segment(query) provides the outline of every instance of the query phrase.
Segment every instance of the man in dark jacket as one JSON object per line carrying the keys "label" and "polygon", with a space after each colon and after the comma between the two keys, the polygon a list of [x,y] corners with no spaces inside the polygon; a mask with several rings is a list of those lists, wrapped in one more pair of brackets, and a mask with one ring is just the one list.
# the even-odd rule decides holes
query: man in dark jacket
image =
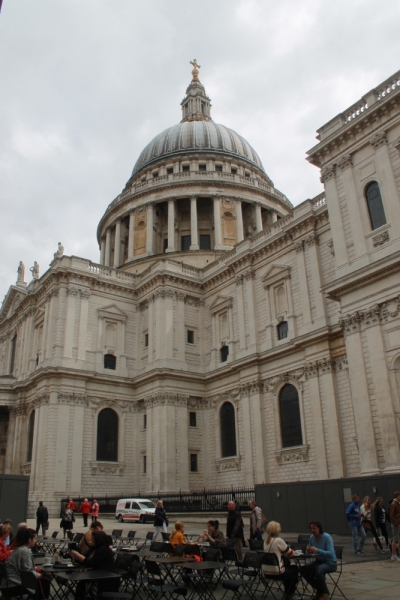
{"label": "man in dark jacket", "polygon": [[39,501],[39,506],[36,513],[37,521],[36,532],[38,535],[40,527],[42,527],[42,533],[43,537],[45,537],[48,526],[48,518],[49,520],[48,512],[47,508],[43,505],[43,501]]}
{"label": "man in dark jacket", "polygon": [[228,504],[228,512],[226,528],[226,537],[230,538],[235,540],[234,547],[237,552],[238,558],[239,560],[243,560],[243,522],[242,517],[240,512],[233,501],[229,501]]}
{"label": "man in dark jacket", "polygon": [[160,532],[165,533],[167,532],[168,522],[166,512],[163,506],[163,501],[159,500],[156,505],[155,513],[154,518],[154,522],[155,532],[153,536],[153,541],[156,541],[157,537]]}

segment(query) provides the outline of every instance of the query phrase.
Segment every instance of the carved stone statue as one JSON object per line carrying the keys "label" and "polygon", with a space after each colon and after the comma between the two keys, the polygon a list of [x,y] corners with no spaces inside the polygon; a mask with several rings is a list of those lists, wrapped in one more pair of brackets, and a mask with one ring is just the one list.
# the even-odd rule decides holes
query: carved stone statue
{"label": "carved stone statue", "polygon": [[35,262],[34,260],[34,264],[30,269],[30,270],[32,273],[32,277],[34,280],[39,279],[39,265],[36,260]]}
{"label": "carved stone statue", "polygon": [[58,248],[56,252],[55,254],[54,252],[54,259],[57,259],[62,257],[64,253],[64,247],[61,242],[58,242]]}
{"label": "carved stone statue", "polygon": [[25,271],[25,266],[23,262],[21,261],[20,261],[18,266],[17,273],[17,284],[21,283],[22,284],[24,283]]}
{"label": "carved stone statue", "polygon": [[200,64],[199,66],[196,59],[193,60],[189,63],[193,66],[192,75],[192,80],[197,81],[198,81],[198,79],[199,69],[201,68]]}

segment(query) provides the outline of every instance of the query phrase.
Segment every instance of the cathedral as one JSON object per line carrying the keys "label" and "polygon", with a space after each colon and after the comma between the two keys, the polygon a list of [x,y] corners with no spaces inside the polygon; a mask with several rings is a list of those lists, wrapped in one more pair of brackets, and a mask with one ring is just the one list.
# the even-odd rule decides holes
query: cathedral
{"label": "cathedral", "polygon": [[317,143],[308,153],[308,161],[319,169],[325,192],[294,207],[274,185],[254,148],[235,131],[212,120],[210,99],[199,79],[199,65],[193,60],[192,79],[181,104],[182,120],[159,134],[143,149],[122,192],[108,205],[97,227],[99,261],[64,254],[61,243],[47,271],[40,277],[37,263],[31,268],[32,280],[26,283],[25,266],[20,262],[17,283],[9,288],[0,311],[0,468],[3,473],[30,475],[30,511],[43,499],[53,514],[58,514],[61,497],[131,494],[254,485],[259,483],[318,480],[400,472],[400,71],[317,130]]}

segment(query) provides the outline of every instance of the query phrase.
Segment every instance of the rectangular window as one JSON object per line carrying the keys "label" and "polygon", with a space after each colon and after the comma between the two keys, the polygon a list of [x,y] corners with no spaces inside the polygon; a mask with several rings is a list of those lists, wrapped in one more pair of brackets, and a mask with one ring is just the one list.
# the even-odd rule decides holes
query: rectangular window
{"label": "rectangular window", "polygon": [[210,235],[200,235],[200,249],[203,250],[210,250],[211,248],[211,239]]}
{"label": "rectangular window", "polygon": [[245,170],[245,175],[246,177],[250,177],[250,172],[246,171]]}
{"label": "rectangular window", "polygon": [[190,170],[190,166],[188,165],[183,165],[182,168],[182,172],[189,172]]}
{"label": "rectangular window", "polygon": [[163,248],[164,253],[168,247],[168,238],[166,238],[164,239]]}
{"label": "rectangular window", "polygon": [[199,164],[199,171],[206,171],[206,164]]}
{"label": "rectangular window", "polygon": [[158,176],[158,171],[156,171],[152,173],[153,177],[153,178],[157,178]]}
{"label": "rectangular window", "polygon": [[191,330],[187,330],[187,343],[192,344],[194,344],[194,331]]}
{"label": "rectangular window", "polygon": [[191,427],[196,427],[197,425],[197,413],[195,412],[189,412],[189,423]]}
{"label": "rectangular window", "polygon": [[147,427],[147,414],[144,414],[143,417],[143,428],[146,429]]}
{"label": "rectangular window", "polygon": [[146,474],[147,470],[147,458],[145,454],[143,457],[143,473]]}
{"label": "rectangular window", "polygon": [[144,337],[144,343],[145,347],[148,347],[149,337],[147,332]]}
{"label": "rectangular window", "polygon": [[215,170],[218,172],[222,172],[222,165],[215,165]]}
{"label": "rectangular window", "polygon": [[168,167],[166,170],[167,174],[170,175],[168,174],[173,174],[173,167]]}
{"label": "rectangular window", "polygon": [[182,235],[181,238],[181,250],[184,251],[188,251],[190,250],[191,242],[191,236],[189,235]]}
{"label": "rectangular window", "polygon": [[190,454],[190,471],[193,472],[198,472],[198,455],[196,454]]}
{"label": "rectangular window", "polygon": [[229,352],[229,347],[225,345],[220,350],[221,362],[226,362],[228,358]]}
{"label": "rectangular window", "polygon": [[237,168],[233,167],[231,169],[231,173],[233,174],[237,174]]}

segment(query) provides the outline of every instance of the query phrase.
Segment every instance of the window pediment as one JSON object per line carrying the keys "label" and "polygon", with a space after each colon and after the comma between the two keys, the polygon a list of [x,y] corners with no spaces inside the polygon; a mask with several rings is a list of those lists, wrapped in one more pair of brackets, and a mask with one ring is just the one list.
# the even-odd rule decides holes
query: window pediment
{"label": "window pediment", "polygon": [[270,267],[262,278],[261,281],[264,287],[265,288],[283,279],[289,278],[291,275],[291,271],[292,267],[288,265],[277,265],[275,264]]}
{"label": "window pediment", "polygon": [[98,316],[102,318],[108,318],[120,321],[125,322],[127,318],[127,314],[123,311],[116,305],[112,304],[98,309],[97,308]]}
{"label": "window pediment", "polygon": [[231,308],[233,304],[233,298],[228,296],[218,295],[217,297],[210,306],[210,311],[214,314],[222,310],[227,308]]}

